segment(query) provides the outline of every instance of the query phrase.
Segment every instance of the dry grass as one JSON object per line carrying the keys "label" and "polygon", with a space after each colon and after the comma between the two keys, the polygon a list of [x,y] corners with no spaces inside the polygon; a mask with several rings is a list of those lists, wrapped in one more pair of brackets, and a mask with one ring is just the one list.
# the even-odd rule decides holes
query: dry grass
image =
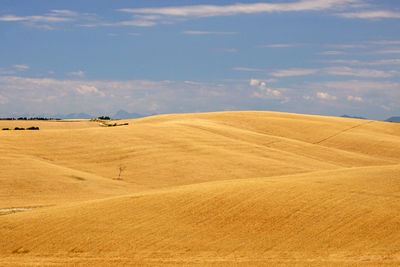
{"label": "dry grass", "polygon": [[[86,121],[76,122],[73,127],[61,122],[45,122],[48,126],[36,132],[0,132],[0,161],[4,164],[0,170],[0,209],[46,206],[38,209],[0,216],[0,265],[48,264],[77,265],[210,265],[227,266],[282,265],[289,266],[354,265],[361,266],[400,265],[400,124],[350,119],[267,112],[223,112],[216,113],[167,115],[131,120],[128,126],[104,128]],[[127,166],[121,176],[122,180],[116,180],[120,166]]]}

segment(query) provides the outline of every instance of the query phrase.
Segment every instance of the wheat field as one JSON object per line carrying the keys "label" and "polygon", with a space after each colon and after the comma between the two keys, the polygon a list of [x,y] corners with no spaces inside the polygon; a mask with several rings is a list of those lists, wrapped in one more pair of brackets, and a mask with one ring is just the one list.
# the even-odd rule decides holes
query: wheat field
{"label": "wheat field", "polygon": [[0,266],[43,265],[99,266],[122,265],[151,266],[261,266],[400,266],[400,124],[366,120],[272,112],[228,112],[162,115],[126,121],[130,125],[114,127],[100,127],[97,122],[85,120],[57,121],[0,121],[0,128],[40,126],[40,131],[0,131]]}

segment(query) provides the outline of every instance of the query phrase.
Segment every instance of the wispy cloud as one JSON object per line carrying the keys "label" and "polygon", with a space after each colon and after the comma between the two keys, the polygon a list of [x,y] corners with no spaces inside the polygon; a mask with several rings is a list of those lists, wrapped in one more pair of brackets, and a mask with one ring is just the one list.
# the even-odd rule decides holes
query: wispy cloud
{"label": "wispy cloud", "polygon": [[350,90],[360,92],[371,92],[376,90],[388,92],[396,92],[400,98],[400,83],[384,81],[372,81],[350,80],[346,81],[328,81],[314,84],[315,87],[323,87],[340,90],[346,92]]}
{"label": "wispy cloud", "polygon": [[54,9],[47,13],[40,15],[18,16],[19,15],[9,14],[0,16],[0,22],[19,22],[26,26],[40,29],[53,30],[54,28],[52,25],[56,23],[60,24],[61,23],[68,23],[78,21],[82,21],[93,20],[95,17],[95,15],[86,13],[79,13],[71,10],[63,9]]}
{"label": "wispy cloud", "polygon": [[270,12],[310,11],[317,10],[321,10],[347,6],[353,3],[361,2],[358,0],[305,0],[286,3],[262,3],[244,4],[224,5],[226,6],[208,5],[178,6],[172,7],[150,8],[140,8],[136,9],[128,8],[119,9],[119,11],[137,14],[150,14],[163,15],[187,17],[199,17],[222,16],[242,14],[248,14]]}
{"label": "wispy cloud", "polygon": [[202,31],[192,30],[182,31],[183,34],[194,35],[234,35],[238,33],[236,32],[227,32],[209,31]]}
{"label": "wispy cloud", "polygon": [[229,53],[234,53],[238,52],[238,50],[234,48],[218,48],[214,50],[217,51]]}
{"label": "wispy cloud", "polygon": [[327,46],[327,47],[339,49],[352,49],[360,48],[364,48],[368,47],[364,44],[330,44],[328,45]]}
{"label": "wispy cloud", "polygon": [[15,74],[16,72],[16,70],[12,70],[3,68],[0,68],[0,75],[8,75]]}
{"label": "wispy cloud", "polygon": [[232,70],[238,71],[253,72],[264,72],[267,70],[255,68],[241,67],[235,67],[231,69],[234,69]]}
{"label": "wispy cloud", "polygon": [[324,69],[323,72],[329,75],[344,76],[364,77],[377,78],[386,78],[391,77],[395,75],[399,75],[400,73],[400,72],[396,71],[386,71],[371,69],[362,69],[346,67],[330,67]]}
{"label": "wispy cloud", "polygon": [[90,28],[102,26],[107,27],[129,26],[144,27],[148,27],[156,25],[156,23],[151,21],[146,20],[134,19],[133,20],[129,20],[116,22],[95,22],[91,23],[81,24],[78,26]]}
{"label": "wispy cloud", "polygon": [[331,51],[326,51],[317,53],[317,54],[322,55],[341,55],[346,53],[342,51],[330,50]]}
{"label": "wispy cloud", "polygon": [[400,12],[396,12],[385,10],[368,10],[366,11],[351,12],[345,13],[341,13],[337,14],[338,16],[346,18],[355,19],[380,19],[389,18],[396,19],[400,18]]}
{"label": "wispy cloud", "polygon": [[292,69],[288,69],[278,70],[270,73],[271,76],[278,77],[284,77],[299,76],[310,75],[314,74],[318,72],[318,70],[314,69],[298,69],[294,68]]}
{"label": "wispy cloud", "polygon": [[[283,77],[302,76],[319,74],[319,75],[342,76],[364,77],[373,78],[387,78],[400,75],[400,72],[395,70],[381,70],[361,68],[353,68],[345,66],[339,66],[335,67],[329,67],[317,69],[283,69],[272,72],[268,74],[275,77]],[[248,69],[249,72],[252,69]]]}
{"label": "wispy cloud", "polygon": [[126,8],[118,9],[118,11],[132,14],[135,16],[141,15],[150,16],[158,16],[154,18],[147,17],[147,21],[155,23],[159,23],[167,19],[174,20],[184,20],[192,18],[199,18],[221,16],[230,16],[242,14],[272,13],[283,12],[321,11],[322,10],[349,7],[360,2],[361,0],[299,0],[294,2],[280,3],[256,3],[225,5],[202,5],[180,6],[149,8]]}
{"label": "wispy cloud", "polygon": [[28,65],[22,64],[16,64],[12,66],[14,67],[14,68],[18,70],[22,71],[26,70],[30,68]]}
{"label": "wispy cloud", "polygon": [[79,77],[83,77],[85,76],[85,72],[80,70],[79,71],[73,72],[69,72],[68,75],[73,76]]}
{"label": "wispy cloud", "polygon": [[306,44],[296,43],[281,43],[277,44],[273,44],[263,45],[256,46],[259,48],[283,48],[296,47],[305,45]]}
{"label": "wispy cloud", "polygon": [[400,40],[380,40],[376,41],[371,41],[368,43],[379,45],[400,45]]}
{"label": "wispy cloud", "polygon": [[76,17],[79,16],[79,12],[78,14],[77,12],[65,9],[61,10],[51,10],[51,15],[56,16],[58,15],[59,16]]}
{"label": "wispy cloud", "polygon": [[26,16],[21,16],[9,15],[5,15],[0,17],[0,21],[10,22],[17,21],[21,21],[40,22],[65,22],[74,20],[72,18],[55,16],[50,15]]}
{"label": "wispy cloud", "polygon": [[334,60],[320,60],[319,62],[329,63],[336,64],[356,65],[370,66],[389,65],[400,65],[400,59],[386,59],[371,61],[363,61],[352,59],[338,59]]}
{"label": "wispy cloud", "polygon": [[376,54],[400,54],[400,48],[386,48],[388,49],[383,49],[371,52],[371,53]]}

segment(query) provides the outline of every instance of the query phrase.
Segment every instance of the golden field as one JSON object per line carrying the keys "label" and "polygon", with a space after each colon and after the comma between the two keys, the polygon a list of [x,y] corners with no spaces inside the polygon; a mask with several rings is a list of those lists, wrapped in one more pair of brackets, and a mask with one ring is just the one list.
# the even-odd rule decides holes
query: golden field
{"label": "golden field", "polygon": [[[0,128],[40,126],[40,131],[0,131],[0,266],[39,265],[105,266],[118,265],[157,266],[161,265],[232,266],[400,266],[400,124],[366,120],[269,112],[252,112],[248,111],[169,115],[164,115],[125,121],[130,125],[114,127],[100,127],[98,123],[86,120],[62,121],[0,121]],[[120,167],[124,167],[120,180],[116,179]]]}

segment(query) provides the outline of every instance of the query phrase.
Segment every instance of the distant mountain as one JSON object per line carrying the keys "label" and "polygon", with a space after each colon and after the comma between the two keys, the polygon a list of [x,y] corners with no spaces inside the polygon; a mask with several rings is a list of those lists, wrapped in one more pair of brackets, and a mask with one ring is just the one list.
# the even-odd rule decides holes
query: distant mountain
{"label": "distant mountain", "polygon": [[368,118],[357,116],[343,115],[340,117],[347,118],[362,119],[366,120]]}
{"label": "distant mountain", "polygon": [[400,116],[395,116],[391,117],[387,119],[386,120],[386,121],[391,122],[400,122]]}
{"label": "distant mountain", "polygon": [[148,116],[150,115],[146,115],[137,113],[130,113],[126,111],[121,109],[113,116],[111,117],[114,119],[132,119],[144,117]]}
{"label": "distant mountain", "polygon": [[72,114],[62,115],[56,115],[55,117],[63,119],[90,119],[94,117],[95,116],[88,115],[90,114],[82,113],[70,113]]}

